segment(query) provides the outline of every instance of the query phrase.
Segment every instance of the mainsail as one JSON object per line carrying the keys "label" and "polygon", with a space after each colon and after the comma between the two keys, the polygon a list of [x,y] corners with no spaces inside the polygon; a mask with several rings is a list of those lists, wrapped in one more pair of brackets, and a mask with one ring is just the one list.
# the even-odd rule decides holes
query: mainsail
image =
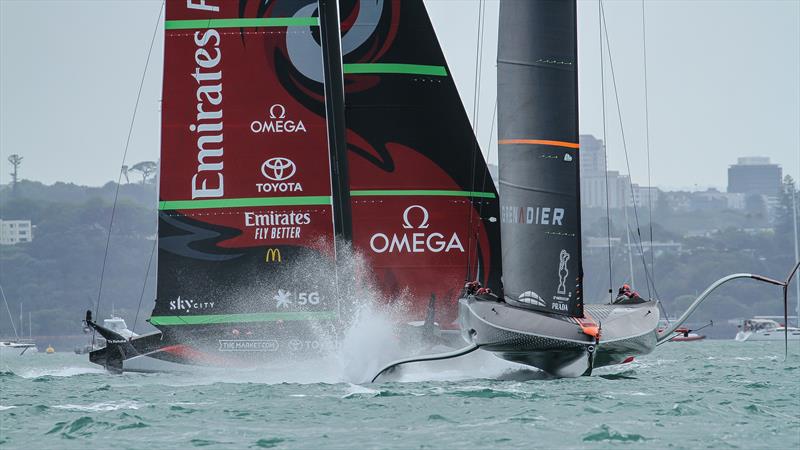
{"label": "mainsail", "polygon": [[506,0],[500,3],[500,33],[498,47],[498,109],[499,165],[504,296],[507,302],[522,307],[578,317],[583,317],[582,267],[580,226],[576,9],[576,2],[556,0]]}
{"label": "mainsail", "polygon": [[341,1],[342,51],[344,61],[346,120],[354,247],[365,254],[384,292],[393,298],[413,299],[411,311],[422,317],[431,295],[437,298],[437,320],[443,326],[450,326],[456,316],[456,302],[460,287],[465,280],[477,280],[497,291],[500,287],[498,200],[496,191],[422,0]]}
{"label": "mainsail", "polygon": [[167,2],[166,20],[159,219],[158,282],[156,303],[150,322],[165,331],[210,326],[333,319],[337,311],[326,272],[332,263],[333,233],[330,168],[326,116],[323,104],[306,99],[324,97],[321,47],[299,45],[305,37],[319,38],[317,1],[251,1],[171,0]]}
{"label": "mainsail", "polygon": [[[435,297],[435,318],[442,327],[454,326],[457,298],[464,281],[476,279],[495,290],[500,290],[499,213],[498,197],[422,0],[239,0],[167,0],[159,212],[157,298],[150,322],[161,330],[93,353],[90,359],[113,370],[138,370],[144,360],[223,365],[254,352],[304,353],[321,349],[320,330],[335,335],[348,318],[352,302],[340,300],[351,290],[342,284],[362,281],[364,273],[343,273],[340,256],[348,243],[364,257],[386,299],[407,304],[413,318],[433,317],[429,301]],[[120,339],[87,317],[86,321],[112,341]]]}

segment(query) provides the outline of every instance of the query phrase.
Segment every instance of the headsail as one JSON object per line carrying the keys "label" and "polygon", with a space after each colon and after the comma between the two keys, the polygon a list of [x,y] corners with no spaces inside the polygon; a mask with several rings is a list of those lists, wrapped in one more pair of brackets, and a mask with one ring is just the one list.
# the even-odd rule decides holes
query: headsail
{"label": "headsail", "polygon": [[500,33],[498,47],[498,105],[499,169],[501,200],[501,220],[504,294],[507,301],[515,305],[549,312],[579,317],[583,317],[582,267],[580,223],[576,13],[576,2],[557,0],[504,0],[500,5]]}
{"label": "headsail", "polygon": [[500,287],[499,231],[497,194],[433,28],[422,0],[341,1],[342,47],[344,63],[347,137],[352,205],[354,246],[366,255],[380,284],[388,295],[412,296],[414,314],[422,318],[431,295],[437,298],[437,321],[444,326],[449,326],[456,316],[456,299],[464,280],[478,280],[496,290]]}
{"label": "headsail", "polygon": [[293,321],[334,317],[336,312],[335,299],[325,294],[327,278],[321,275],[333,256],[330,165],[324,104],[307,99],[324,99],[321,47],[304,45],[304,37],[320,36],[316,0],[268,1],[168,0],[166,18],[160,193],[158,281],[157,300],[150,322],[164,330],[174,326]]}

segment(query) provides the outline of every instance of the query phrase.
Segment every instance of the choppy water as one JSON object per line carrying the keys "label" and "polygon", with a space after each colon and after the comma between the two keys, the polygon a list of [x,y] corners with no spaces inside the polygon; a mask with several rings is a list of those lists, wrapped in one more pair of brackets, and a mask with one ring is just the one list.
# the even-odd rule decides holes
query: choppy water
{"label": "choppy water", "polygon": [[730,340],[664,344],[653,354],[625,366],[600,370],[598,376],[553,380],[543,379],[535,372],[482,355],[467,358],[456,365],[442,361],[404,372],[400,380],[373,385],[350,383],[347,363],[324,361],[243,371],[200,371],[192,375],[160,374],[108,375],[86,362],[86,356],[67,354],[4,357],[0,363],[0,445],[4,448],[336,448],[472,448],[476,447],[577,448],[800,448],[800,345],[792,344],[788,361],[783,361],[783,343],[737,343]]}

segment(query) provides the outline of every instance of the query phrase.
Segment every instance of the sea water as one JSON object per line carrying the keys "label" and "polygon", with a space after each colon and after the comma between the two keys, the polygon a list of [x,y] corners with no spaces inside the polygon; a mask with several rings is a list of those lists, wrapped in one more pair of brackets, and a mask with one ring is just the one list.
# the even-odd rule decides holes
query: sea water
{"label": "sea water", "polygon": [[785,362],[783,342],[706,341],[662,344],[654,353],[629,364],[597,370],[594,376],[574,379],[549,379],[536,371],[505,362],[480,351],[459,360],[420,364],[393,374],[391,380],[371,384],[364,381],[374,372],[375,350],[366,345],[362,359],[353,349],[320,360],[270,365],[256,369],[219,371],[198,369],[190,374],[109,374],[87,362],[88,357],[64,353],[4,357],[0,363],[0,448],[73,448],[156,449],[169,448],[581,448],[800,448],[800,345],[792,342]]}

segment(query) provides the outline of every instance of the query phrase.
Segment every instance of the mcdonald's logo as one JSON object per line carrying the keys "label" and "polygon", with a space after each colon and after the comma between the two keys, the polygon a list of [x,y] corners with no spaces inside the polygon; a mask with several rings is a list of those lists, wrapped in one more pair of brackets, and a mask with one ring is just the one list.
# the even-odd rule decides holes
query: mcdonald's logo
{"label": "mcdonald's logo", "polygon": [[266,263],[273,262],[282,262],[282,260],[281,253],[279,249],[271,248],[266,251],[265,257],[265,261]]}

